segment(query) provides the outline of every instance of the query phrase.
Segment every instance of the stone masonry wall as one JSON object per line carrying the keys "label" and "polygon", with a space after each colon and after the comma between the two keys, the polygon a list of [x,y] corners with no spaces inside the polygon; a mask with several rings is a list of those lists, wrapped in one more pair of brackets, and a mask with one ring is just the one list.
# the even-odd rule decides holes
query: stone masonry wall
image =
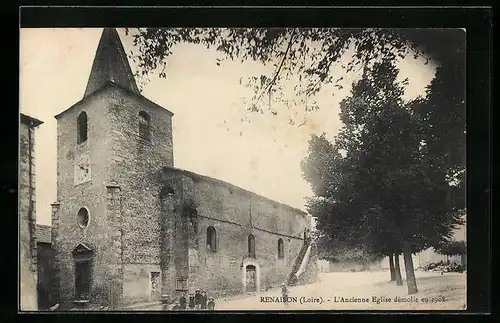
{"label": "stone masonry wall", "polygon": [[35,153],[34,149],[35,137],[35,131],[27,125],[21,123],[20,128],[20,157],[19,198],[19,211],[20,245],[20,295],[21,297],[20,310],[37,310],[37,294],[36,289],[37,283],[36,262],[37,258],[36,249],[36,239],[35,232],[36,228],[35,181]]}
{"label": "stone masonry wall", "polygon": [[[58,143],[57,148],[57,198],[61,205],[53,205],[53,233],[52,244],[55,252],[56,284],[59,289],[58,296],[62,306],[71,306],[75,296],[74,260],[71,252],[78,244],[83,243],[93,248],[94,252],[92,263],[91,298],[93,303],[108,305],[109,275],[108,260],[110,255],[107,214],[107,190],[111,144],[109,106],[112,99],[109,88],[102,90],[71,108],[58,117],[57,130]],[[91,167],[91,180],[75,186],[75,159],[79,154],[87,154]],[[77,117],[81,111],[86,111],[88,118],[88,140],[81,144],[77,145]],[[89,212],[89,224],[85,229],[81,229],[77,222],[77,211],[84,206]]]}
{"label": "stone masonry wall", "polygon": [[122,246],[122,209],[121,188],[115,183],[111,183],[106,186],[107,190],[107,205],[108,239],[108,252],[109,258],[107,259],[109,272],[108,271],[110,282],[110,302],[109,307],[113,309],[120,309],[123,305],[123,279]]}
{"label": "stone masonry wall", "polygon": [[[133,301],[150,301],[147,288],[137,292],[132,286],[149,286],[149,276],[145,274],[138,275],[136,270],[129,269],[142,265],[144,269],[158,267],[160,263],[161,217],[161,205],[159,195],[161,187],[160,174],[161,168],[166,165],[173,166],[172,130],[172,114],[168,111],[155,105],[147,100],[120,88],[112,87],[111,98],[109,102],[112,143],[110,147],[112,154],[110,162],[109,180],[118,184],[121,190],[122,212],[122,238],[124,274],[124,302],[129,303]],[[139,137],[139,120],[138,116],[140,111],[145,111],[150,117],[151,141],[147,142]]]}
{"label": "stone masonry wall", "polygon": [[[241,293],[243,289],[243,261],[247,258],[248,252],[247,239],[251,232],[255,237],[256,261],[260,268],[260,284],[261,288],[276,286],[284,282],[290,273],[303,242],[303,232],[305,227],[309,227],[309,218],[303,213],[238,188],[185,175],[175,170],[167,170],[171,177],[183,177],[183,191],[179,192],[177,187],[176,195],[192,196],[196,205],[197,215],[198,265],[196,278],[198,285],[191,288],[203,288],[213,295]],[[213,226],[217,233],[217,251],[213,252],[206,249],[206,234],[208,226]],[[278,259],[278,238],[283,238],[284,243],[285,259]],[[186,252],[176,248],[173,253]]]}

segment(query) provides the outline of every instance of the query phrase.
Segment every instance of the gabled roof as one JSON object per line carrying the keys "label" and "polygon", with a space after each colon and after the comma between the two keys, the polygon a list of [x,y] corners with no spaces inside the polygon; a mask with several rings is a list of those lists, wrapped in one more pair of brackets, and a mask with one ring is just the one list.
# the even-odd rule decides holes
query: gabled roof
{"label": "gabled roof", "polygon": [[107,90],[111,88],[118,89],[124,93],[143,101],[152,106],[156,108],[164,110],[172,116],[175,115],[171,111],[159,105],[142,95],[125,88],[111,81],[109,81],[97,90],[93,92],[88,96],[83,98],[77,102],[67,109],[61,112],[54,116],[55,119],[58,119],[62,115],[76,107],[77,107],[86,102],[91,98],[99,93],[105,92]]}
{"label": "gabled roof", "polygon": [[45,225],[41,225],[37,224],[36,227],[36,237],[37,243],[46,243],[51,244],[51,226]]}
{"label": "gabled roof", "polygon": [[89,96],[90,94],[111,82],[116,84],[137,94],[141,94],[137,86],[126,54],[119,36],[115,28],[104,28],[96,52],[84,96],[85,97]]}
{"label": "gabled roof", "polygon": [[93,249],[89,246],[83,243],[80,243],[73,249],[72,254],[75,255],[84,254],[93,253]]}

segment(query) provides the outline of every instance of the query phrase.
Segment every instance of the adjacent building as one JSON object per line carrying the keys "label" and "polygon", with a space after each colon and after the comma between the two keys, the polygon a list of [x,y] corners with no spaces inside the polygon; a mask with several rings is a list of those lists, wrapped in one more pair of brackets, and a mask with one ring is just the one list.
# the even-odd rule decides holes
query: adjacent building
{"label": "adjacent building", "polygon": [[51,226],[37,224],[36,229],[37,251],[37,276],[38,282],[37,286],[38,304],[39,310],[47,310],[56,304],[53,301],[54,297],[51,283],[53,279],[52,263],[54,258],[53,254],[53,250],[51,247]]}
{"label": "adjacent building", "polygon": [[24,114],[20,114],[19,179],[19,254],[19,273],[20,311],[27,311],[37,310],[37,255],[36,232],[36,202],[35,159],[35,128],[41,125],[43,122],[37,119]]}

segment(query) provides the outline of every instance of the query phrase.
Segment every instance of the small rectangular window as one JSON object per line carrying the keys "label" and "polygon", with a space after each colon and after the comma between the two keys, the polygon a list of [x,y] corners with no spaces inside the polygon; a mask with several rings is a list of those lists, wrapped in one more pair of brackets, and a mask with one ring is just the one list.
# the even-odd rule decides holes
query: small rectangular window
{"label": "small rectangular window", "polygon": [[87,141],[88,124],[88,120],[86,112],[82,111],[84,112],[81,112],[77,119],[77,144],[80,144]]}
{"label": "small rectangular window", "polygon": [[142,140],[149,141],[151,140],[151,119],[149,115],[144,111],[140,111],[142,112],[139,112],[139,136]]}
{"label": "small rectangular window", "polygon": [[188,279],[182,278],[176,280],[176,290],[179,291],[186,291],[188,289],[188,285],[187,280]]}

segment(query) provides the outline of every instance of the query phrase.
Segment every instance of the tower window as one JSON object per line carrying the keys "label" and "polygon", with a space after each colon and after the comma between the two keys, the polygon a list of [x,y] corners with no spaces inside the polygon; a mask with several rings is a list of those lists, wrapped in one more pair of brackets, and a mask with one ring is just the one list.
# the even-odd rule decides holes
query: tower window
{"label": "tower window", "polygon": [[278,259],[284,259],[284,244],[282,239],[280,237],[278,240]]}
{"label": "tower window", "polygon": [[215,252],[216,250],[216,229],[211,226],[207,228],[207,250]]}
{"label": "tower window", "polygon": [[146,112],[142,111],[140,112],[139,113],[139,137],[144,140],[149,141],[150,141],[151,137],[150,124],[150,117]]}
{"label": "tower window", "polygon": [[87,141],[88,135],[87,137],[88,127],[88,120],[86,112],[81,112],[78,117],[77,120],[77,144],[80,144],[86,141]]}
{"label": "tower window", "polygon": [[248,256],[254,258],[255,258],[255,238],[251,233],[248,237]]}

